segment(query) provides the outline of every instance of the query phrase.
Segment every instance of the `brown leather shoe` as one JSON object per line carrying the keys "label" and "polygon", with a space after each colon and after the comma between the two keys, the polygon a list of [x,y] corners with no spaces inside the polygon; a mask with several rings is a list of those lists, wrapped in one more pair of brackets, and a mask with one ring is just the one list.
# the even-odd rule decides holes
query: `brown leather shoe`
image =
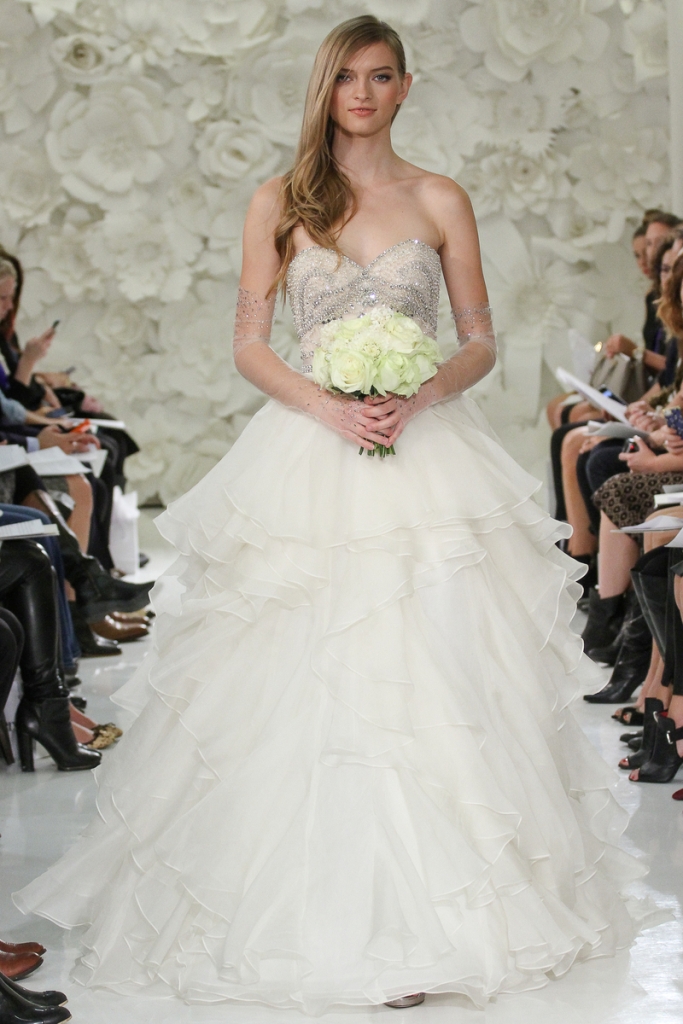
{"label": "brown leather shoe", "polygon": [[0,974],[10,979],[16,980],[20,980],[28,976],[40,966],[43,962],[42,957],[33,952],[23,953],[14,953],[0,952]]}
{"label": "brown leather shoe", "polygon": [[8,953],[26,953],[30,952],[42,955],[46,952],[46,948],[42,944],[35,942],[28,942],[12,943],[0,941],[0,951]]}
{"label": "brown leather shoe", "polygon": [[147,636],[149,632],[148,626],[141,622],[130,622],[126,623],[118,621],[108,615],[103,619],[94,623],[90,623],[90,628],[101,637],[121,643],[129,642]]}

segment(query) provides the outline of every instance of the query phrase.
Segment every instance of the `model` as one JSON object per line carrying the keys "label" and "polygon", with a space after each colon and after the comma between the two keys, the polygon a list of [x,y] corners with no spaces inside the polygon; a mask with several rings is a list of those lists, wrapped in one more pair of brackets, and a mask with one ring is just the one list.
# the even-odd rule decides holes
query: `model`
{"label": "model", "polygon": [[[325,39],[315,59],[293,171],[259,188],[248,210],[235,337],[238,370],[271,398],[220,464],[157,521],[180,555],[158,589],[156,648],[116,700],[140,714],[99,777],[99,816],[65,858],[16,896],[18,905],[68,927],[88,925],[76,979],[123,993],[176,993],[186,1001],[244,1000],[319,1013],[332,1006],[410,1005],[435,992],[464,993],[480,1006],[497,993],[536,989],[583,958],[608,955],[632,941],[632,923],[619,892],[643,870],[615,844],[625,818],[610,792],[614,776],[583,736],[568,707],[582,687],[582,645],[570,629],[582,569],[555,546],[568,533],[532,499],[539,485],[503,451],[465,390],[491,370],[496,352],[473,214],[467,196],[454,181],[414,167],[393,153],[389,128],[412,84],[398,35],[372,16],[342,23]],[[443,275],[461,346],[412,397],[335,395],[310,379],[323,325],[370,315],[379,307],[403,314],[433,339]],[[301,342],[302,373],[285,365],[267,344],[278,286],[285,287]],[[397,451],[386,458],[364,457],[377,444]]]}

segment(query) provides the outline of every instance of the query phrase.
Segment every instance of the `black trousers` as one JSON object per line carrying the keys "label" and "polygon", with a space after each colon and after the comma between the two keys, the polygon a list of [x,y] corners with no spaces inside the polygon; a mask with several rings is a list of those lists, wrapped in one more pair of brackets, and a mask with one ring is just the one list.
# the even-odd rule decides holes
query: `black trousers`
{"label": "black trousers", "polygon": [[45,550],[35,542],[28,540],[12,540],[3,542],[0,552],[0,602],[18,619],[24,634],[24,642],[19,661],[25,696],[34,702],[66,694],[62,678],[57,593],[57,578]]}

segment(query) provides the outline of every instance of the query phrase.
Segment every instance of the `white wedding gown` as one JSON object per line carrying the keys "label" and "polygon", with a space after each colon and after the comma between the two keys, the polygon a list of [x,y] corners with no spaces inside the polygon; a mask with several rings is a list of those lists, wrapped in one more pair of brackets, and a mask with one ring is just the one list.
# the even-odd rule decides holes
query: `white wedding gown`
{"label": "white wedding gown", "polygon": [[[462,396],[427,410],[410,422],[389,459],[360,457],[357,448],[312,418],[271,401],[255,416],[225,459],[156,521],[180,554],[160,587],[154,651],[115,699],[140,715],[98,772],[99,816],[65,857],[15,897],[18,905],[68,928],[87,924],[76,979],[123,993],[176,993],[188,1002],[255,1001],[318,1013],[333,1005],[368,1006],[414,991],[464,993],[479,1005],[498,993],[538,988],[582,958],[609,954],[631,943],[634,929],[621,892],[643,869],[617,845],[626,818],[611,793],[615,778],[576,725],[569,706],[583,687],[581,641],[570,629],[582,568],[555,546],[570,531],[550,518],[532,498],[539,485],[503,451],[472,401]],[[378,301],[435,326],[440,274],[438,255],[425,244],[412,240],[393,247],[364,268],[317,246],[298,255],[289,271],[290,296],[305,350],[313,325]]]}

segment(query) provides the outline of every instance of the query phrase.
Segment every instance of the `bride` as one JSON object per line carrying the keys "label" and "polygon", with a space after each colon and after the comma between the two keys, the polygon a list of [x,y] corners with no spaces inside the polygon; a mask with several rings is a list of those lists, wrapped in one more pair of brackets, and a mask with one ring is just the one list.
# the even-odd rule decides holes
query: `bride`
{"label": "bride", "polygon": [[[532,499],[538,485],[504,453],[466,391],[495,365],[495,345],[471,205],[459,185],[400,160],[391,147],[390,127],[411,87],[401,42],[392,28],[370,16],[341,23],[321,44],[312,74],[294,169],[257,190],[247,214],[234,343],[237,369],[271,398],[221,463],[157,520],[180,554],[158,591],[156,648],[116,699],[139,716],[99,777],[99,816],[65,857],[15,897],[18,905],[67,927],[86,926],[76,980],[122,993],[176,993],[188,1002],[252,1001],[319,1014],[332,1006],[413,1005],[427,993],[464,993],[480,1006],[496,994],[538,988],[582,959],[611,954],[630,943],[634,929],[620,892],[643,871],[616,845],[624,816],[611,795],[612,774],[584,738],[568,707],[583,685],[581,643],[569,628],[582,569],[555,546],[569,529],[549,518]],[[433,338],[442,274],[461,347],[412,398],[358,399],[322,392],[311,378],[311,361],[322,324],[385,305],[413,318]],[[302,373],[285,365],[267,344],[278,285],[288,295],[301,343]],[[359,451],[400,439],[395,458],[359,458]]]}

